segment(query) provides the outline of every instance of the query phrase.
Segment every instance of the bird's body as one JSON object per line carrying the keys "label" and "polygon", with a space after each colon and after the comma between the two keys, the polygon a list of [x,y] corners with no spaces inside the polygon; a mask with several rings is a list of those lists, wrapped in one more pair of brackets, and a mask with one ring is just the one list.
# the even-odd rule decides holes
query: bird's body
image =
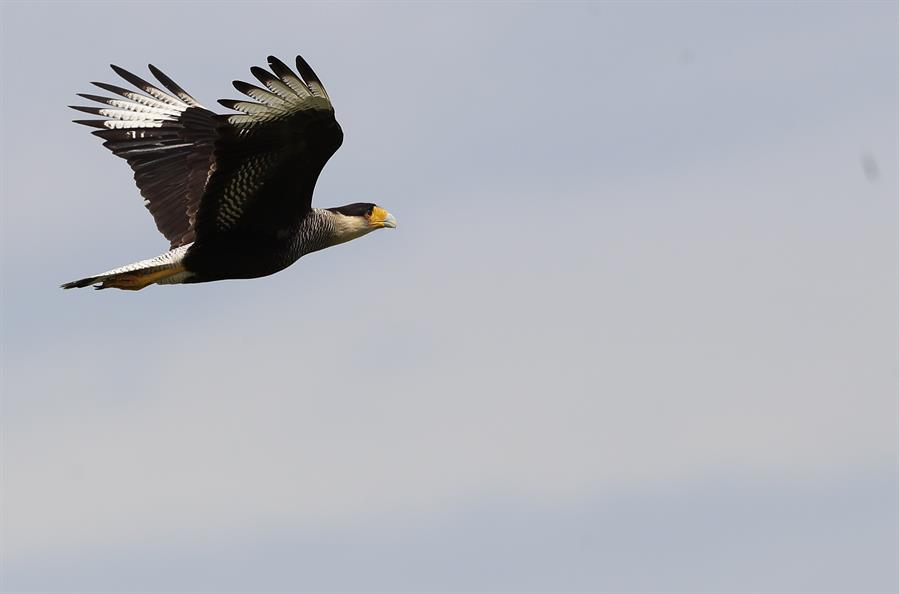
{"label": "bird's body", "polygon": [[107,106],[74,108],[108,119],[77,121],[97,128],[105,146],[130,163],[135,179],[160,232],[170,241],[171,249],[162,255],[63,285],[64,289],[91,285],[136,290],[151,284],[178,284],[267,276],[288,267],[303,255],[354,239],[376,229],[395,227],[395,219],[383,209],[367,202],[327,209],[311,208],[314,186],[324,165],[342,143],[343,135],[324,87],[303,58],[296,57],[301,78],[279,60],[268,57],[273,74],[256,66],[251,70],[266,89],[236,81],[235,87],[256,101],[219,101],[242,114],[217,115],[206,109],[153,65],[150,70],[168,92],[114,65],[113,69],[144,94],[102,83],[93,83],[125,99],[80,95]]}

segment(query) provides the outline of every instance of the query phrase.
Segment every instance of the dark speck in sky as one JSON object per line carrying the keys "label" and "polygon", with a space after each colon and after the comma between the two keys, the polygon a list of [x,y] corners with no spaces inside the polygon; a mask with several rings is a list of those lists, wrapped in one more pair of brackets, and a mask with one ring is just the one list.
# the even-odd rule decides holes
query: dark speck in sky
{"label": "dark speck in sky", "polygon": [[866,152],[861,155],[861,165],[865,176],[869,182],[875,182],[878,180],[880,173],[878,163],[875,157],[870,153]]}

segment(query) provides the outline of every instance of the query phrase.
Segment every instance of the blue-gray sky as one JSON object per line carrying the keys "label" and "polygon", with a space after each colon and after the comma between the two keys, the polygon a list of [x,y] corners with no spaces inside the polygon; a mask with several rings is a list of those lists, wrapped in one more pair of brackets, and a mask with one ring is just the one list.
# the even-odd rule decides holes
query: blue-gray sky
{"label": "blue-gray sky", "polygon": [[[6,3],[0,5],[2,188],[2,591],[7,592],[438,592],[582,591],[889,592],[898,590],[897,433],[899,258],[899,10],[887,3],[510,4],[148,4]],[[270,278],[129,292],[60,291],[57,284],[160,253],[167,246],[143,207],[126,165],[103,149],[66,107],[95,80],[116,82],[110,61],[143,74],[152,61],[206,105],[237,94],[229,84],[272,53],[288,59],[301,52],[329,89],[347,138],[318,181],[316,205],[374,200],[396,214],[400,227],[317,254]]]}

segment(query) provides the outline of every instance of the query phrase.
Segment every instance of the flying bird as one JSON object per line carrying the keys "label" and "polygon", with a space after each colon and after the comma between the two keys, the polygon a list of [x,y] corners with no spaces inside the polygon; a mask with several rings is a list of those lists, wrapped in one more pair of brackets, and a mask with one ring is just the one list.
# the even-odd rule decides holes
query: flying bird
{"label": "flying bird", "polygon": [[271,55],[268,70],[256,66],[250,70],[263,86],[234,80],[234,87],[252,100],[219,100],[220,105],[240,113],[214,114],[152,64],[148,67],[163,89],[113,64],[112,69],[140,92],[105,83],[91,83],[117,97],[77,94],[103,107],[70,107],[103,118],[74,121],[98,129],[92,133],[106,141],[102,144],[131,165],[136,183],[158,229],[170,243],[170,250],[160,255],[65,284],[61,288],[87,287],[138,290],[152,284],[180,284],[267,276],[288,267],[304,255],[361,237],[376,229],[397,227],[395,217],[374,203],[356,203],[326,209],[312,207],[313,189],[323,166],[342,144],[343,133],[326,90],[307,62],[297,55],[296,72]]}

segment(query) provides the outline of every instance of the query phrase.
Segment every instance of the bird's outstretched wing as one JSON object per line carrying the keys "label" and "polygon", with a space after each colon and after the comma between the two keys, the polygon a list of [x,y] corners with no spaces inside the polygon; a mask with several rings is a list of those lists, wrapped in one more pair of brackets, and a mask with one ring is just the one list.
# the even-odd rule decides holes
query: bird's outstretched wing
{"label": "bird's outstretched wing", "polygon": [[160,232],[170,241],[172,249],[194,241],[193,222],[209,177],[217,126],[223,123],[216,115],[206,109],[172,80],[152,65],[149,69],[168,92],[113,64],[113,70],[143,93],[104,83],[91,83],[122,98],[112,98],[88,94],[78,94],[83,98],[100,103],[103,107],[70,106],[77,110],[106,118],[74,121],[100,129],[93,133],[104,139],[104,145],[116,155],[127,160],[134,172],[135,180]]}
{"label": "bird's outstretched wing", "polygon": [[309,212],[315,183],[324,165],[342,143],[343,133],[335,118],[331,102],[319,79],[301,56],[296,57],[297,74],[276,57],[268,56],[270,71],[255,66],[250,70],[265,88],[238,81],[233,82],[236,89],[254,100],[220,100],[221,105],[243,113],[225,116],[228,125],[218,127],[214,146],[212,171],[196,216],[195,231],[198,242],[208,237],[238,233],[247,235],[273,235],[296,224]]}

